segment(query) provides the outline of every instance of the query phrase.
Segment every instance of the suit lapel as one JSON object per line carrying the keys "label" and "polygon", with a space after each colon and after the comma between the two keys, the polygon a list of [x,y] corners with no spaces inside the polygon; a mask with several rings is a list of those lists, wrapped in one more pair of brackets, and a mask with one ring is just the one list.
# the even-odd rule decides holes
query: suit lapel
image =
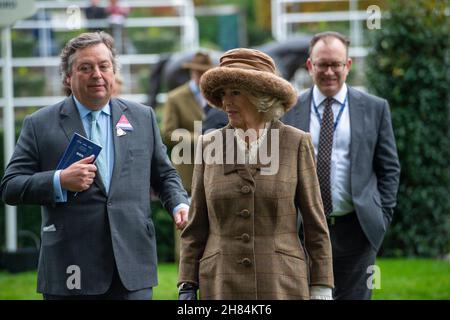
{"label": "suit lapel", "polygon": [[309,132],[310,128],[310,118],[311,102],[313,89],[309,89],[308,91],[301,95],[300,95],[297,106],[295,108],[296,113],[294,117],[296,124],[298,124],[297,128],[298,128],[304,131]]}
{"label": "suit lapel", "polygon": [[112,175],[110,183],[110,194],[116,180],[120,176],[121,168],[126,159],[128,152],[129,144],[129,140],[131,137],[131,133],[127,131],[127,134],[119,137],[116,133],[116,125],[122,115],[125,115],[130,122],[133,122],[129,119],[131,118],[128,111],[128,107],[124,104],[120,103],[117,99],[112,98],[110,103],[111,107],[112,119],[112,130],[114,150],[114,166]]}
{"label": "suit lapel", "polygon": [[353,167],[353,164],[356,163],[356,158],[360,141],[364,131],[364,106],[361,100],[361,96],[357,91],[350,87],[348,87],[348,101],[350,122],[351,134],[351,145],[350,149],[351,157],[351,167]]}
{"label": "suit lapel", "polygon": [[85,137],[88,137],[84,129],[79,113],[72,96],[67,97],[62,105],[60,113],[60,124],[69,142],[75,132]]}

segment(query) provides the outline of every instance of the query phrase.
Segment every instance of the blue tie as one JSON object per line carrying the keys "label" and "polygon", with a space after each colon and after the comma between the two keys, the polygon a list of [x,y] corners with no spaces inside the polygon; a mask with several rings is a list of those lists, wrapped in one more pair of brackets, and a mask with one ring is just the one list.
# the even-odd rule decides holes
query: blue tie
{"label": "blue tie", "polygon": [[107,192],[109,189],[109,177],[107,165],[106,152],[106,146],[104,145],[102,132],[99,121],[99,117],[101,113],[101,109],[100,111],[91,111],[91,140],[98,145],[102,146],[102,149],[95,162],[99,173]]}

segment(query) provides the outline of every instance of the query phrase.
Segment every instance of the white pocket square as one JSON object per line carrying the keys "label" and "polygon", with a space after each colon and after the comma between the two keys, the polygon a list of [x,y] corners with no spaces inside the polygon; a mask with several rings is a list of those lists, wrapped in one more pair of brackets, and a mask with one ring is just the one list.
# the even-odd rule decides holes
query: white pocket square
{"label": "white pocket square", "polygon": [[46,226],[43,227],[43,232],[52,232],[56,231],[55,225],[53,223],[52,225]]}

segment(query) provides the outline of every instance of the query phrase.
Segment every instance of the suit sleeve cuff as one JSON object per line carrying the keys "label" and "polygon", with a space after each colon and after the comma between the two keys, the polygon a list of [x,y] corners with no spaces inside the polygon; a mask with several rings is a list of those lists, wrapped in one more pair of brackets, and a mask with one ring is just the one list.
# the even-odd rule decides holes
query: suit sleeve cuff
{"label": "suit sleeve cuff", "polygon": [[181,209],[185,209],[189,211],[189,205],[188,205],[184,203],[181,203],[179,204],[173,209],[172,214],[175,215],[178,210]]}
{"label": "suit sleeve cuff", "polygon": [[60,174],[62,170],[57,170],[54,175],[53,178],[54,202],[55,201],[56,203],[67,202],[67,190],[63,190],[61,186],[60,179]]}

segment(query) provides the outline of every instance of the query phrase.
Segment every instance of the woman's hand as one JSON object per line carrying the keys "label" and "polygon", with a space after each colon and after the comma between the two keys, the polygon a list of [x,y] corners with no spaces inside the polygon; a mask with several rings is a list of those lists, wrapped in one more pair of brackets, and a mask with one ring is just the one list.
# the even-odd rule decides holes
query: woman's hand
{"label": "woman's hand", "polygon": [[198,288],[194,284],[185,282],[186,283],[182,283],[179,287],[179,293],[178,300],[197,300],[197,290]]}

